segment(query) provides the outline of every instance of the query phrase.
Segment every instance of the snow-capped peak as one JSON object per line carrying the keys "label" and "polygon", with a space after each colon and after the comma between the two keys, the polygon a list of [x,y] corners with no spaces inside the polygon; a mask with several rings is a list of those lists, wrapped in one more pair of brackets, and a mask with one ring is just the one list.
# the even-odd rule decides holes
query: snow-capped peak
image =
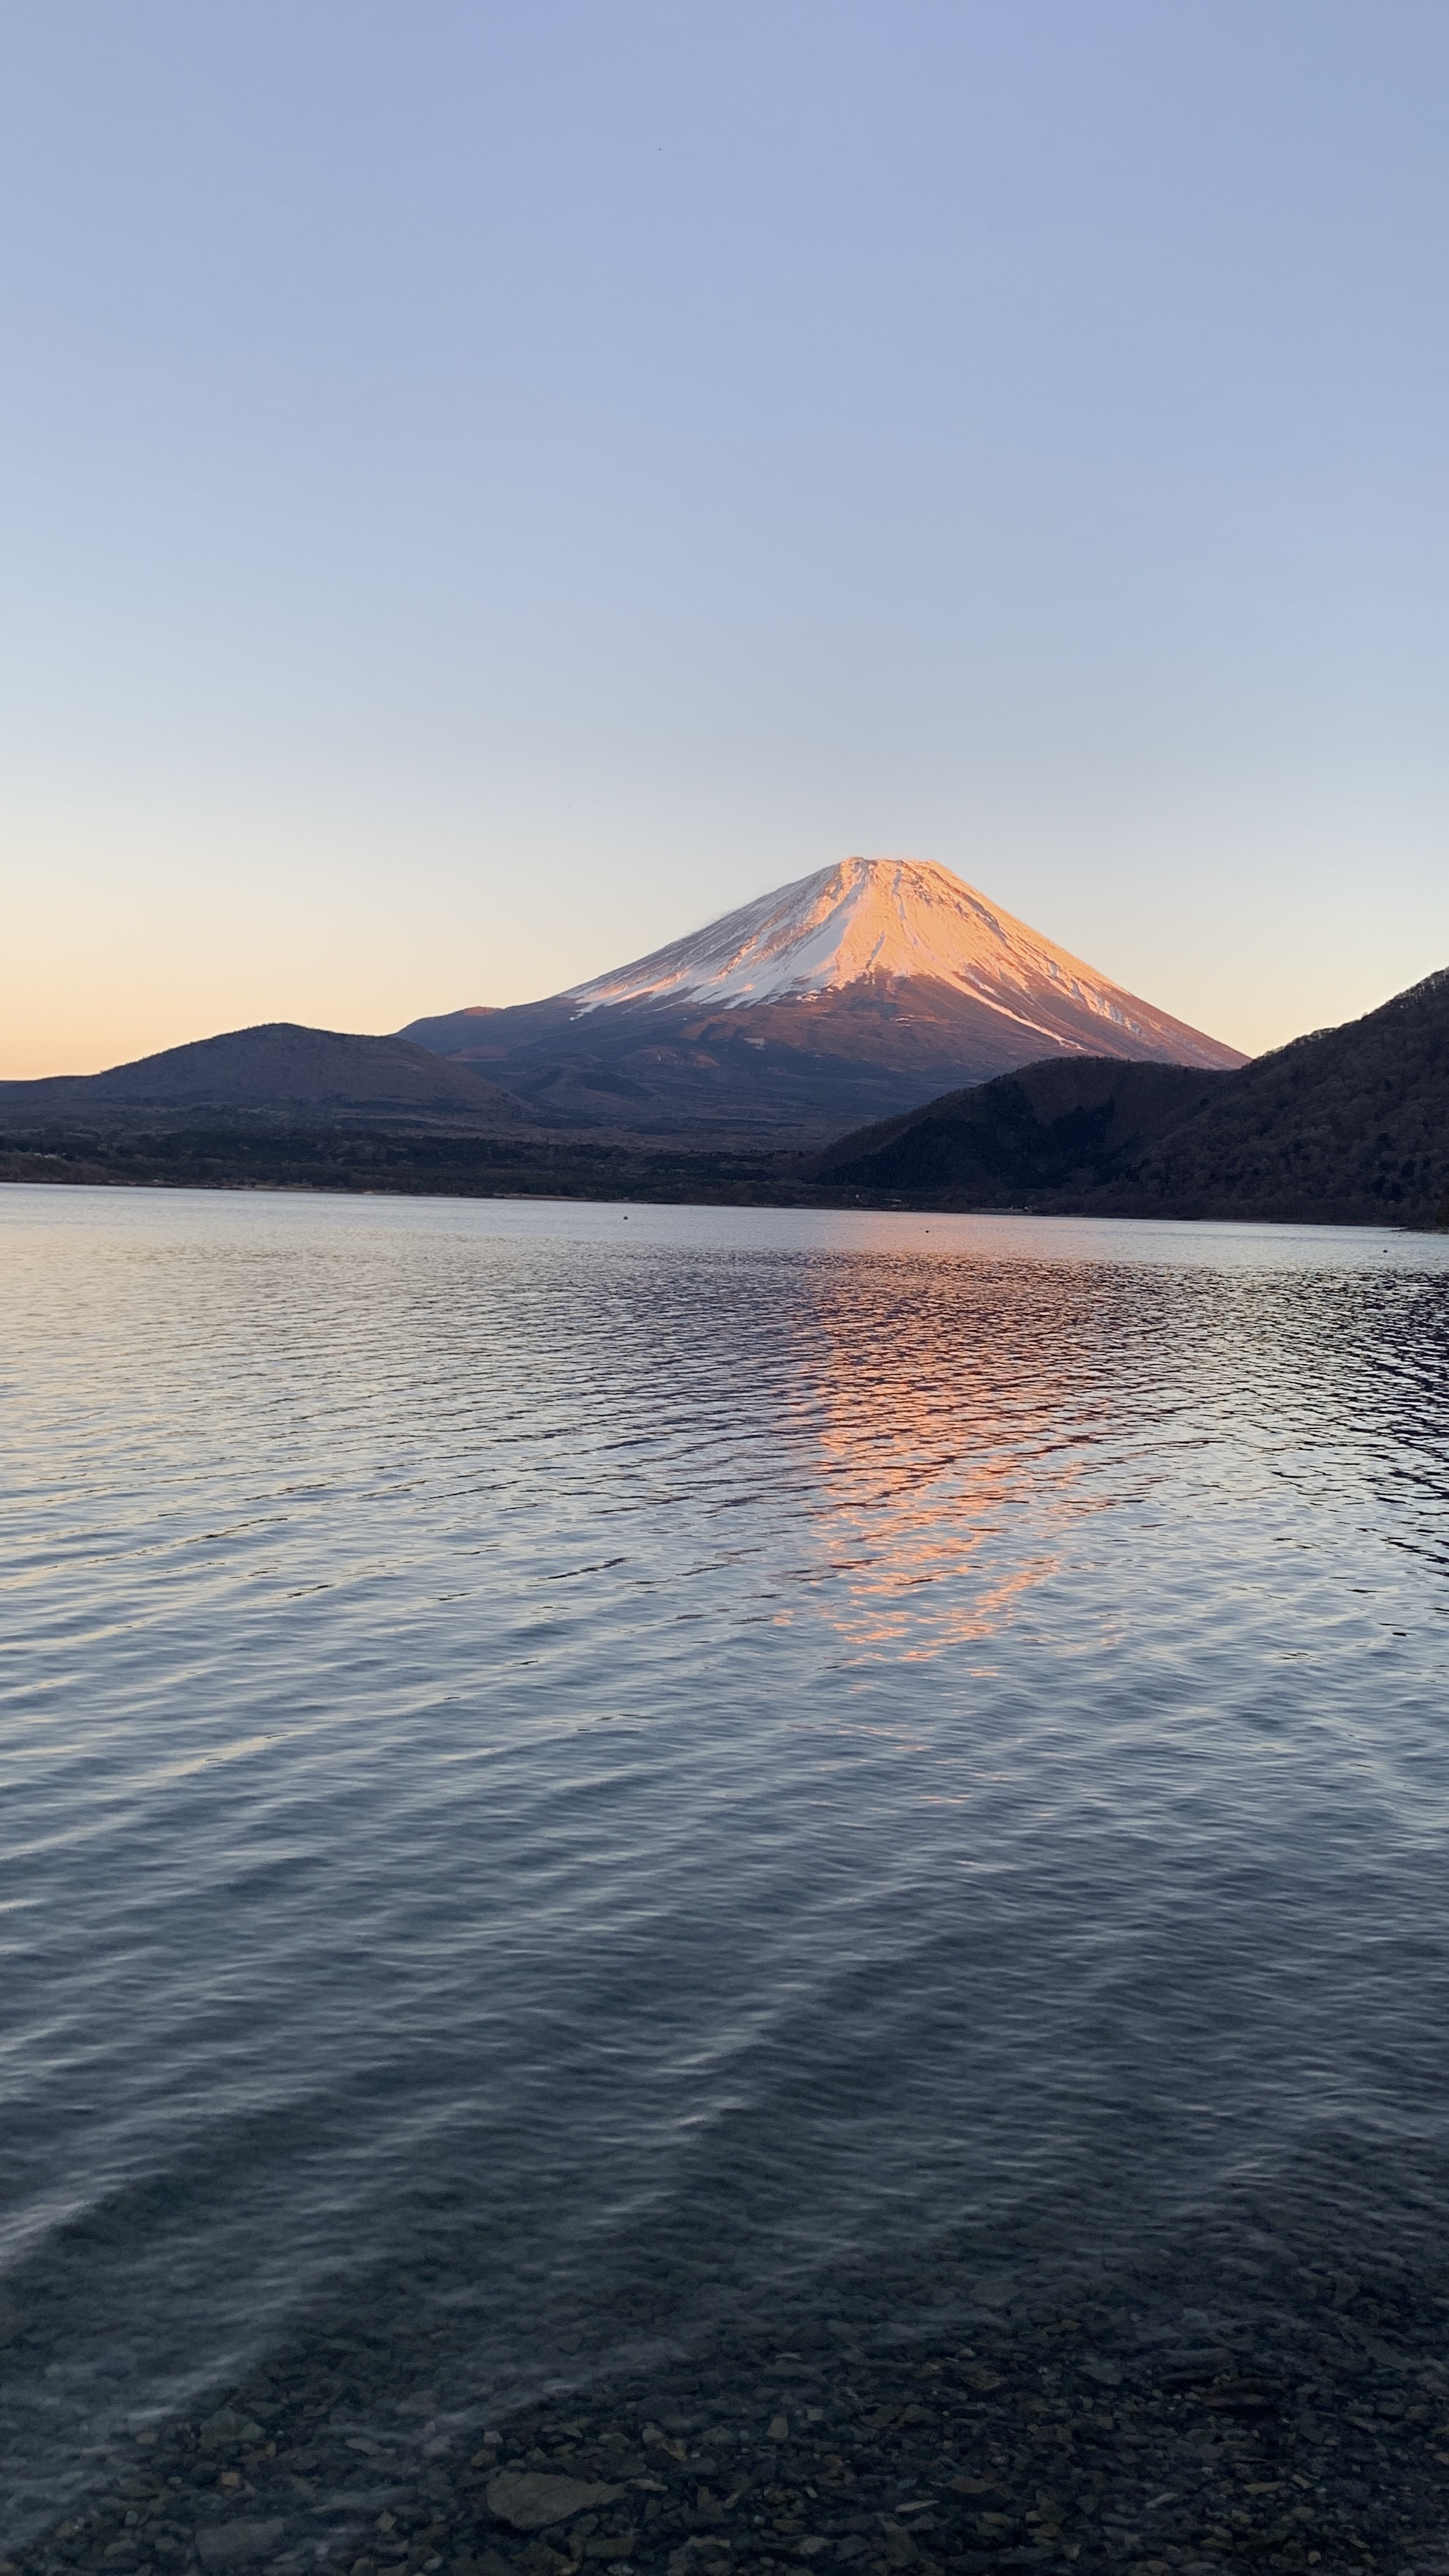
{"label": "snow-capped peak", "polygon": [[582,1014],[612,1005],[648,1002],[731,1008],[820,995],[866,978],[929,978],[955,987],[1030,1027],[1032,997],[1070,998],[1126,1035],[1148,1035],[1133,1016],[1133,997],[999,907],[939,864],[898,859],[852,857],[775,891],[626,967],[572,989]]}

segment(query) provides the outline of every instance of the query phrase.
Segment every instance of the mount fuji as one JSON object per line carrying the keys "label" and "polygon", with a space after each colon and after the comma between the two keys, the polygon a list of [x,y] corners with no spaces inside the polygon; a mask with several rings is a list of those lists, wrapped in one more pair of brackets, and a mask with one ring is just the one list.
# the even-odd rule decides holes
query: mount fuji
{"label": "mount fuji", "polygon": [[543,1111],[640,1129],[764,1135],[837,1133],[850,1122],[892,1116],[934,1096],[1055,1055],[1113,1057],[1227,1071],[1245,1061],[1240,1053],[1137,998],[935,863],[852,857],[773,892],[646,957],[539,1002],[502,1008],[475,1006],[411,1023],[398,1035],[486,1076]]}

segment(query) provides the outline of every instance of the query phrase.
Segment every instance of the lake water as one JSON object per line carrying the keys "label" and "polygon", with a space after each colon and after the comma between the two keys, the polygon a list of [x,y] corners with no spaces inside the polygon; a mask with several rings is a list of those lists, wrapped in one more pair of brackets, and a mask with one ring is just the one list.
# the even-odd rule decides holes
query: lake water
{"label": "lake water", "polygon": [[1194,2312],[1302,2274],[1449,2268],[1449,1242],[1355,1231],[10,1188],[0,1194],[5,1386],[0,2419],[12,2530],[83,2484],[108,2435],[219,2383],[283,2338],[361,2329],[457,2409],[806,2311],[913,2325],[1129,2279]]}

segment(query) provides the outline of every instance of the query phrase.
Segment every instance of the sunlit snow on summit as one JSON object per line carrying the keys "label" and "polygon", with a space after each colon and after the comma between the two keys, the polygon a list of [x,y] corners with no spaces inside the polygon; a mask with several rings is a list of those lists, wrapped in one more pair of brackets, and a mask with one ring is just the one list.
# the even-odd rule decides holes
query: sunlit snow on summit
{"label": "sunlit snow on summit", "polygon": [[[1067,998],[1121,1035],[1152,1046],[1160,1041],[1161,1015],[935,862],[854,856],[800,879],[639,960],[574,988],[573,997],[584,1013],[628,1002],[735,1008],[842,991],[867,979],[927,979],[953,988],[1057,1044],[1058,1028],[1038,1015],[1033,1002],[1049,999],[1053,1021]],[[1213,1061],[1232,1060],[1231,1052],[1208,1041]]]}

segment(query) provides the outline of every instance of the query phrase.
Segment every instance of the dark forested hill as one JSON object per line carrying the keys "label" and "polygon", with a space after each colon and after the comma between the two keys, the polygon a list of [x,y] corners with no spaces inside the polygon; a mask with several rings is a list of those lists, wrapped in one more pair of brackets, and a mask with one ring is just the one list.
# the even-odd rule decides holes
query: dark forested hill
{"label": "dark forested hill", "polygon": [[1227,1074],[1089,1058],[1049,1060],[967,1091],[945,1095],[913,1115],[841,1140],[814,1166],[822,1183],[942,1207],[1032,1206],[1043,1210],[1321,1222],[1430,1224],[1443,1218],[1449,1187],[1449,971],[1440,971],[1361,1020],[1316,1033]]}
{"label": "dark forested hill", "polygon": [[1016,1206],[1051,1195],[1092,1190],[1116,1174],[1163,1132],[1179,1125],[1232,1075],[1161,1064],[1129,1064],[1113,1058],[1056,1056],[983,1084],[945,1094],[920,1110],[844,1138],[819,1159],[820,1178],[873,1192],[883,1190],[929,1203]]}
{"label": "dark forested hill", "polygon": [[1196,1117],[1154,1143],[1103,1195],[1102,1205],[1138,1213],[1169,1205],[1174,1213],[1343,1222],[1435,1222],[1449,1188],[1449,970],[1441,970],[1363,1019],[1307,1036],[1227,1077]]}

